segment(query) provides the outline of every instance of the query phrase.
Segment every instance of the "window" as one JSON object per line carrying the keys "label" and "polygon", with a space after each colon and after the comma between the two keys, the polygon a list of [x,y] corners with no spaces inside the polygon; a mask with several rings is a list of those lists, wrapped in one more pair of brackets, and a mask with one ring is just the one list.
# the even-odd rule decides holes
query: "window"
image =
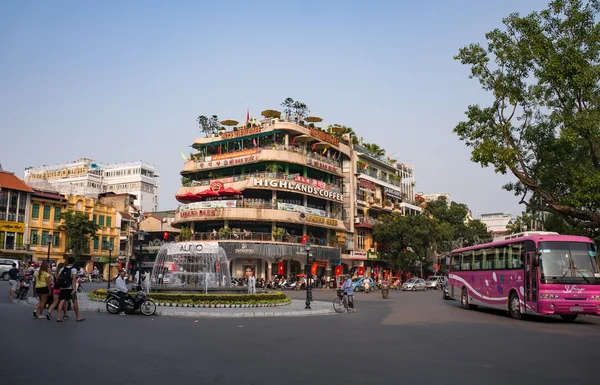
{"label": "window", "polygon": [[498,246],[493,249],[495,249],[494,262],[494,269],[505,269],[505,259],[504,255],[506,246]]}
{"label": "window", "polygon": [[59,221],[60,220],[61,212],[61,207],[55,206],[54,211],[54,219],[55,221]]}
{"label": "window", "polygon": [[48,243],[48,239],[49,233],[48,231],[42,231],[42,240],[41,240],[44,245]]}
{"label": "window", "polygon": [[104,226],[104,216],[102,215],[100,215],[98,219],[98,223],[100,226]]}
{"label": "window", "polygon": [[99,241],[98,237],[94,237],[93,240],[93,248],[94,250],[98,250],[99,246]]}
{"label": "window", "polygon": [[107,216],[106,219],[106,225],[107,227],[111,227],[112,223],[112,218],[109,216]]}
{"label": "window", "polygon": [[32,205],[32,218],[37,219],[39,218],[39,209],[40,207],[38,203]]}
{"label": "window", "polygon": [[460,271],[460,265],[461,259],[460,261],[461,255],[459,254],[453,254],[451,257],[451,270],[454,271]]}
{"label": "window", "polygon": [[521,242],[516,244],[510,245],[509,246],[512,250],[512,258],[509,260],[510,268],[517,269],[522,269],[524,264],[524,246]]}
{"label": "window", "polygon": [[104,250],[107,244],[107,239],[106,237],[102,237],[102,247]]}
{"label": "window", "polygon": [[114,251],[114,238],[110,238],[109,241],[110,249]]}
{"label": "window", "polygon": [[365,232],[362,230],[358,230],[357,235],[357,248],[360,250],[364,250],[365,248]]}
{"label": "window", "polygon": [[60,234],[58,233],[54,233],[53,236],[53,246],[58,247],[60,243]]}
{"label": "window", "polygon": [[51,207],[52,206],[44,205],[43,208],[43,218],[44,220],[48,220],[50,219]]}
{"label": "window", "polygon": [[473,252],[473,262],[472,269],[475,270],[480,270],[482,269],[483,255],[483,250],[480,249]]}
{"label": "window", "polygon": [[32,230],[30,234],[30,244],[35,245],[39,244],[39,240],[38,235],[39,235],[37,230]]}
{"label": "window", "polygon": [[97,224],[97,215],[93,215],[93,223],[96,224]]}
{"label": "window", "polygon": [[482,269],[486,269],[488,270],[493,269],[493,265],[495,254],[495,250],[492,248],[488,249],[484,249],[483,252],[483,264]]}
{"label": "window", "polygon": [[465,270],[466,271],[471,270],[471,268],[473,260],[473,253],[472,251],[462,252],[462,257],[461,270]]}

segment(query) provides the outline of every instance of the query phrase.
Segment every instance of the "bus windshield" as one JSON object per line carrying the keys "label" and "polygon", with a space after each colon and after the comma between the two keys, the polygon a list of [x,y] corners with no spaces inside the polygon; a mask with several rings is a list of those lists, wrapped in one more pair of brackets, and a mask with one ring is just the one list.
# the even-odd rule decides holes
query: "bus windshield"
{"label": "bus windshield", "polygon": [[541,275],[541,279],[548,283],[577,283],[600,284],[600,271],[598,270],[597,253],[594,245],[590,243],[578,242],[539,242]]}

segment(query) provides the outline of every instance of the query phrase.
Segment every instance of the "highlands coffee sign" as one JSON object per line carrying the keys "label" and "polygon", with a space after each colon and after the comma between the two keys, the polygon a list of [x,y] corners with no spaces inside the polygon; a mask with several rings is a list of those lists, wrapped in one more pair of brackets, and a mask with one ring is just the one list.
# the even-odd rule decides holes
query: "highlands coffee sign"
{"label": "highlands coffee sign", "polygon": [[323,189],[310,185],[289,180],[283,180],[259,178],[254,178],[253,183],[253,187],[261,187],[275,189],[287,190],[310,194],[327,199],[334,200],[340,202],[344,202],[344,195],[333,191]]}

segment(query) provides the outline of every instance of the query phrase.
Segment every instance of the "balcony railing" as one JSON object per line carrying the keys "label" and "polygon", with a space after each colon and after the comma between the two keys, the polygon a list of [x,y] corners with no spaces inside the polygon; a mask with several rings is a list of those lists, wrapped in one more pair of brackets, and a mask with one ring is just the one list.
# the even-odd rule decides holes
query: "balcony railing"
{"label": "balcony railing", "polygon": [[3,242],[5,243],[0,243],[0,249],[3,250],[10,250],[21,251],[30,250],[30,245],[25,243],[19,243],[7,241]]}
{"label": "balcony railing", "polygon": [[371,217],[357,217],[357,223],[362,224],[374,225],[380,223],[380,221]]}
{"label": "balcony railing", "polygon": [[[316,159],[320,161],[336,167],[341,167],[341,161],[337,159],[333,159],[331,158],[306,149],[303,147],[280,144],[270,144],[263,146],[258,146],[257,149],[259,153],[265,150],[273,150],[293,152],[294,153],[303,155],[313,159]],[[205,156],[197,154],[193,156],[192,160],[197,163],[211,161],[213,157],[209,156]],[[225,152],[220,155],[226,154]]]}
{"label": "balcony railing", "polygon": [[[252,241],[275,242],[298,244],[302,244],[302,236],[292,235],[285,235],[277,237],[270,233],[258,233],[238,231],[235,231],[230,234],[216,234],[209,232],[196,233],[192,235],[192,240],[197,241],[207,241],[211,240],[216,241]],[[334,247],[338,247],[337,238],[335,242],[329,242],[324,238],[315,237],[309,236],[308,239],[313,245],[327,246]]]}
{"label": "balcony railing", "polygon": [[[212,180],[218,179],[225,183],[244,181],[254,178],[263,178],[278,179],[293,180],[301,174],[287,174],[280,172],[274,172],[265,171],[261,172],[256,172],[248,174],[239,174],[231,176],[217,177],[209,178],[211,179],[194,180],[190,182],[182,184],[183,187],[209,187]],[[327,187],[333,191],[339,193],[342,191],[340,182],[340,185],[327,184]]]}

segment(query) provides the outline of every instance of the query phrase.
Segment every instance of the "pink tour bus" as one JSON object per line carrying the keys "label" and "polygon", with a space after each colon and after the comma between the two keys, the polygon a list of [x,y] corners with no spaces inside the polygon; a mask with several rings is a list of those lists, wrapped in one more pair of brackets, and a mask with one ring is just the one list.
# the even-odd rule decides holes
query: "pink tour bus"
{"label": "pink tour bus", "polygon": [[507,236],[493,242],[454,250],[449,257],[448,296],[459,301],[464,308],[475,309],[478,305],[507,310],[514,319],[521,319],[522,314],[559,315],[567,322],[572,322],[580,315],[600,315],[600,273],[598,269],[596,249],[591,239],[580,236],[571,236],[548,232],[527,232]]}

